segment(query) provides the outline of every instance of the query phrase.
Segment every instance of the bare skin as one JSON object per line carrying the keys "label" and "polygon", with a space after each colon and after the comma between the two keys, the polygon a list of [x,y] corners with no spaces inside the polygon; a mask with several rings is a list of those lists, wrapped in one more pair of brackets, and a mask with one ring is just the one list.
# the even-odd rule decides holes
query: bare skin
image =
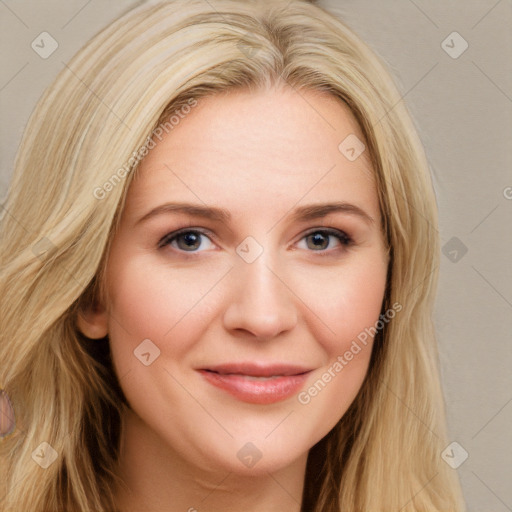
{"label": "bare skin", "polygon": [[[125,414],[120,467],[126,486],[116,490],[121,512],[147,511],[176,512],[243,510],[249,512],[300,511],[308,451],[336,425],[354,399],[365,377],[371,352],[372,339],[340,369],[332,365],[349,350],[355,337],[378,320],[384,295],[388,260],[383,239],[377,192],[366,151],[352,162],[337,147],[350,133],[365,141],[360,129],[345,104],[326,94],[279,88],[255,93],[235,91],[201,100],[199,105],[146,156],[129,190],[119,229],[113,240],[107,266],[108,301],[97,310],[83,313],[79,325],[84,333],[96,338],[109,334],[116,372],[131,407]],[[287,363],[308,370],[303,385],[288,396],[272,403],[252,403],[212,384],[200,370],[229,362]],[[146,216],[150,211],[164,204],[177,202],[226,209],[232,218],[217,219],[168,209]],[[317,218],[299,219],[293,216],[299,207],[344,201],[350,205]],[[134,354],[143,340],[151,340],[144,345],[146,365]],[[185,227],[194,233],[164,237]]]}

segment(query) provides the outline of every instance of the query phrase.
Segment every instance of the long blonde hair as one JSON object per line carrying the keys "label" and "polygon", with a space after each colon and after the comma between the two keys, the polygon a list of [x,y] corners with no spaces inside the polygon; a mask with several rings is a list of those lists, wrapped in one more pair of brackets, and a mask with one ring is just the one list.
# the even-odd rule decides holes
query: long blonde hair
{"label": "long blonde hair", "polygon": [[[6,510],[44,512],[104,512],[116,510],[113,489],[124,398],[112,368],[107,340],[90,342],[76,328],[76,313],[85,304],[91,304],[103,291],[103,268],[128,188],[149,140],[160,125],[172,130],[170,116],[203,97],[236,88],[252,90],[283,82],[297,90],[325,90],[348,104],[362,127],[375,173],[386,238],[391,256],[383,312],[398,301],[404,309],[377,335],[367,376],[358,396],[334,429],[309,452],[302,510],[318,512],[419,511],[462,511],[464,507],[456,474],[440,457],[447,443],[432,311],[436,291],[439,247],[436,204],[425,156],[404,104],[381,60],[342,23],[324,9],[300,0],[247,2],[232,0],[147,1],[118,19],[97,35],[70,61],[43,95],[31,117],[16,159],[15,170],[1,226],[0,328],[0,386],[6,390],[15,411],[16,429],[0,441],[0,456],[6,471],[0,502]],[[31,459],[44,442],[56,451],[56,460],[44,469]]]}

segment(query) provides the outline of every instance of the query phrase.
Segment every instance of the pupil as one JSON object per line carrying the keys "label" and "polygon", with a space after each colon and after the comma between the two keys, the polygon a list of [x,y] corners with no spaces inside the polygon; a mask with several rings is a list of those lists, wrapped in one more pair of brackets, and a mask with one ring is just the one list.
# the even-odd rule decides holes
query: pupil
{"label": "pupil", "polygon": [[327,238],[322,234],[320,233],[315,233],[311,235],[313,243],[316,248],[325,248],[328,243],[328,241],[326,245],[326,242]]}
{"label": "pupil", "polygon": [[198,244],[199,238],[195,233],[190,232],[182,235],[182,236],[187,248],[196,248],[195,246]]}

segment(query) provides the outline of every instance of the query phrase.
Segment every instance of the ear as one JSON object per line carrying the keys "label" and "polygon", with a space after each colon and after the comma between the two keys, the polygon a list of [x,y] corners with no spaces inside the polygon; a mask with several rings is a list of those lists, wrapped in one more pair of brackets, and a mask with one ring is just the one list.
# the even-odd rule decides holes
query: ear
{"label": "ear", "polygon": [[87,338],[96,339],[104,338],[108,333],[108,315],[104,307],[90,305],[85,309],[79,309],[77,315],[77,326],[81,333],[85,335]]}

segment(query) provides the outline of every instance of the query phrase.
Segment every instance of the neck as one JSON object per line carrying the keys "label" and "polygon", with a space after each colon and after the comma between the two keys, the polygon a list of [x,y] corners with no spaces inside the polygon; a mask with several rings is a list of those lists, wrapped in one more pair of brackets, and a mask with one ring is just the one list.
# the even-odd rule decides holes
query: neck
{"label": "neck", "polygon": [[117,486],[115,491],[119,512],[133,512],[143,510],[150,510],[156,512],[200,512],[204,510],[211,512],[223,512],[244,510],[246,512],[300,512],[307,458],[307,454],[286,467],[260,475],[251,475],[237,474],[225,469],[205,469],[189,462],[173,450],[132,411],[126,410],[121,435],[121,447],[119,461],[119,474],[124,484]]}

